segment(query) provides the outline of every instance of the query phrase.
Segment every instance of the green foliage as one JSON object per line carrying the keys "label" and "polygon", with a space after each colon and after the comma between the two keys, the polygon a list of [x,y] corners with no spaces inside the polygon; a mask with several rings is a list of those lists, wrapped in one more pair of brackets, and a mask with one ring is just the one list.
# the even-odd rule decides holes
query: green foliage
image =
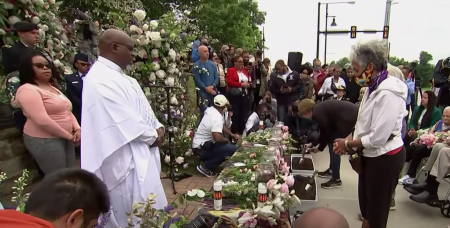
{"label": "green foliage", "polygon": [[349,59],[346,57],[339,59],[336,63],[336,65],[341,66],[339,67],[344,68],[346,64],[350,63]]}
{"label": "green foliage", "polygon": [[262,45],[261,44],[262,36],[258,26],[264,23],[266,13],[259,11],[257,2],[253,0],[224,0],[220,1],[210,0],[201,0],[202,4],[191,10],[190,17],[195,20],[200,29],[213,38],[217,40],[216,44],[220,45],[225,44],[232,44],[237,47],[241,47],[253,50]]}

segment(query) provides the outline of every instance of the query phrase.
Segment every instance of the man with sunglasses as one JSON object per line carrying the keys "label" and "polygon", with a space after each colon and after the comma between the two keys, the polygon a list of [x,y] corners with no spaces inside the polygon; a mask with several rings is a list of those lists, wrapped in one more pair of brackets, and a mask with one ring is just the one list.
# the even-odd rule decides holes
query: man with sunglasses
{"label": "man with sunglasses", "polygon": [[91,66],[88,55],[81,53],[77,53],[74,58],[74,62],[73,66],[76,71],[73,73],[65,76],[65,81],[67,85],[66,93],[69,99],[72,103],[72,112],[76,118],[79,124],[81,124],[81,118],[82,96],[83,80]]}

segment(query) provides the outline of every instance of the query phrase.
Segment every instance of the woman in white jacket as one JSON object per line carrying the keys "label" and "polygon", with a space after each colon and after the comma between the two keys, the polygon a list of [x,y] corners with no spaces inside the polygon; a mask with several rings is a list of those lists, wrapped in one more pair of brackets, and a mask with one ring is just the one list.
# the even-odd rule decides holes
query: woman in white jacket
{"label": "woman in white jacket", "polygon": [[351,148],[360,151],[362,170],[359,175],[359,184],[358,188],[360,209],[364,218],[362,228],[386,228],[392,195],[397,184],[397,180],[405,161],[405,152],[401,132],[403,120],[407,113],[405,106],[407,95],[407,87],[405,83],[396,77],[388,77],[389,73],[387,69],[388,64],[387,55],[387,47],[383,41],[371,41],[363,43],[359,43],[353,46],[350,59],[357,75],[366,74],[366,83],[367,89],[361,102],[353,140],[339,139],[335,140],[335,152],[343,154]]}

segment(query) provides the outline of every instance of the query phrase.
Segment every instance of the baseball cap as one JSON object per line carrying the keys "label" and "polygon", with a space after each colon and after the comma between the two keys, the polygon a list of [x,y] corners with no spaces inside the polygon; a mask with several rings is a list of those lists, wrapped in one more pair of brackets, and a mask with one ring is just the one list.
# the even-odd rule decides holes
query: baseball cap
{"label": "baseball cap", "polygon": [[223,107],[230,104],[229,103],[229,102],[225,96],[221,94],[220,94],[214,97],[214,105],[218,106],[219,107]]}
{"label": "baseball cap", "polygon": [[222,51],[225,51],[229,50],[229,46],[227,45],[223,45],[221,48]]}

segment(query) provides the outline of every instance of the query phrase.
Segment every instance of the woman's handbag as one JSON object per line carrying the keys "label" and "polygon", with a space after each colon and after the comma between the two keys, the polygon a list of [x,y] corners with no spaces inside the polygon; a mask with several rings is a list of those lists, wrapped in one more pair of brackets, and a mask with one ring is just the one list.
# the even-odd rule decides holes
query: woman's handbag
{"label": "woman's handbag", "polygon": [[230,87],[229,94],[232,96],[238,96],[242,95],[242,91],[241,88],[232,87],[231,89]]}
{"label": "woman's handbag", "polygon": [[357,151],[350,150],[351,152],[350,151],[349,161],[351,165],[352,169],[360,175],[363,173],[362,162],[361,158],[362,156],[362,151],[361,149],[355,150]]}

